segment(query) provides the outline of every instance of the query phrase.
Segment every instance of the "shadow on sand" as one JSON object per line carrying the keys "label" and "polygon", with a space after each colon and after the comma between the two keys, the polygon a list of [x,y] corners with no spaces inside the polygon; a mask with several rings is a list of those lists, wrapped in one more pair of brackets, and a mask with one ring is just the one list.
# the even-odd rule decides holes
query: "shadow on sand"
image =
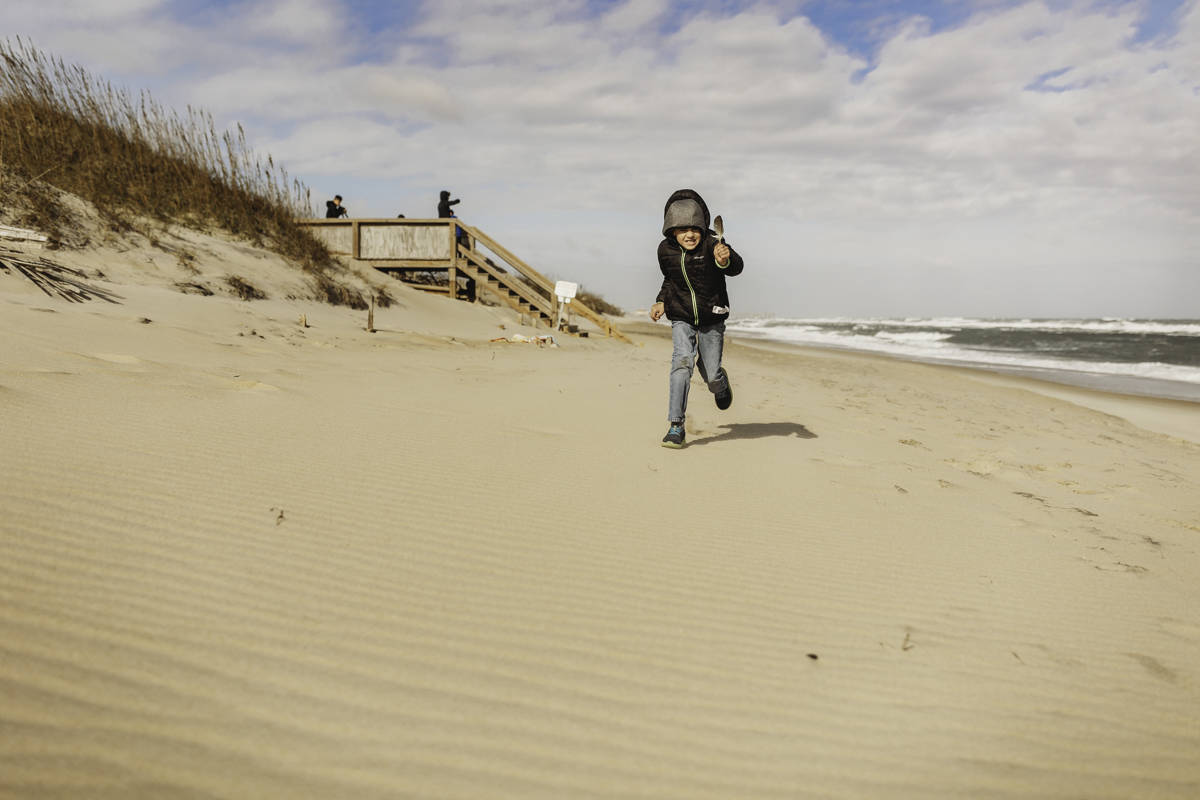
{"label": "shadow on sand", "polygon": [[688,442],[687,446],[692,447],[722,441],[745,439],[754,439],[772,437],[794,437],[802,439],[813,439],[818,437],[802,424],[790,422],[773,422],[771,423],[736,423],[719,426],[725,429],[722,433],[700,439],[695,439]]}

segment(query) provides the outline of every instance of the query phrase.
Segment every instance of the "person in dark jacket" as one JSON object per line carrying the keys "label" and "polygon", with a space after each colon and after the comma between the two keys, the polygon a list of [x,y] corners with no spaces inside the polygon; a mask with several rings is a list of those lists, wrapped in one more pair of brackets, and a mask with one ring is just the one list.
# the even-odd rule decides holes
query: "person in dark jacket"
{"label": "person in dark jacket", "polygon": [[341,203],[343,198],[339,195],[335,195],[334,199],[326,202],[327,209],[325,218],[339,218],[348,216],[348,211]]}
{"label": "person in dark jacket", "polygon": [[732,248],[709,229],[710,219],[708,207],[698,193],[690,189],[681,189],[670,195],[664,209],[663,238],[656,253],[664,281],[649,315],[655,322],[665,315],[672,324],[673,351],[669,382],[668,432],[661,441],[664,447],[679,448],[684,445],[687,398],[694,366],[699,355],[699,369],[720,410],[728,409],[732,403],[732,390],[727,372],[722,365],[723,338],[730,307],[725,278],[742,273],[744,261]]}
{"label": "person in dark jacket", "polygon": [[447,189],[440,192],[440,199],[438,205],[438,218],[449,218],[454,216],[451,206],[461,203],[461,199],[450,199],[450,193]]}

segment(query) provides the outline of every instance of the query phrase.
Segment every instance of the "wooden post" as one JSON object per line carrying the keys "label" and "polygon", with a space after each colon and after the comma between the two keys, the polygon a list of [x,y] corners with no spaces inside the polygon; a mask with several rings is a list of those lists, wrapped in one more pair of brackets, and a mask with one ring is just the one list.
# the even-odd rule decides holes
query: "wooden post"
{"label": "wooden post", "polygon": [[367,330],[370,334],[375,332],[374,321],[375,297],[372,292],[370,306],[368,313]]}
{"label": "wooden post", "polygon": [[448,288],[449,296],[453,299],[457,299],[457,274],[458,254],[456,232],[456,223],[452,218],[448,227],[449,232],[450,252],[450,261],[448,271]]}
{"label": "wooden post", "polygon": [[352,233],[352,258],[356,260],[360,259],[360,229],[359,220],[351,221]]}

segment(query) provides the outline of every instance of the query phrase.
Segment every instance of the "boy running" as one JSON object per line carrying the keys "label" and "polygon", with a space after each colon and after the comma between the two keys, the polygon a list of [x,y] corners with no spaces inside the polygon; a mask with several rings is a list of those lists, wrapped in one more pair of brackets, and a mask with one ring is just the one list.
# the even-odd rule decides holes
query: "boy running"
{"label": "boy running", "polygon": [[710,219],[708,208],[698,193],[690,189],[681,189],[669,196],[664,210],[663,239],[656,252],[663,277],[662,287],[649,314],[655,322],[665,314],[672,323],[673,350],[669,384],[668,431],[661,442],[664,447],[681,448],[685,440],[684,422],[689,386],[697,354],[701,376],[714,396],[717,407],[724,410],[732,404],[732,391],[727,374],[721,364],[725,323],[730,311],[725,278],[742,273],[743,259],[709,229]]}

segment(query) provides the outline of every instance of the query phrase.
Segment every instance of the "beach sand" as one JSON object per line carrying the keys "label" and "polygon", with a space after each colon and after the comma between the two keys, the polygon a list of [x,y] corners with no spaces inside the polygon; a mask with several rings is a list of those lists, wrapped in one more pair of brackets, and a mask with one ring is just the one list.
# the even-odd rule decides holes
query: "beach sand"
{"label": "beach sand", "polygon": [[[636,345],[558,335],[559,348],[488,340],[523,332],[511,313],[395,288],[398,305],[377,311],[372,335],[362,313],[300,300],[243,301],[181,294],[124,262],[108,269],[122,305],[53,301],[16,276],[0,274],[0,698],[0,797],[392,798],[1200,798],[1200,444],[1190,440],[1185,406],[1167,434],[1129,421],[1154,412],[1154,402],[1104,396],[1105,410],[958,370],[849,354],[728,345],[735,405],[720,413],[698,379],[692,389],[687,448],[662,449],[670,345],[661,326],[631,325]],[[288,282],[260,262],[255,280],[268,288]]]}

